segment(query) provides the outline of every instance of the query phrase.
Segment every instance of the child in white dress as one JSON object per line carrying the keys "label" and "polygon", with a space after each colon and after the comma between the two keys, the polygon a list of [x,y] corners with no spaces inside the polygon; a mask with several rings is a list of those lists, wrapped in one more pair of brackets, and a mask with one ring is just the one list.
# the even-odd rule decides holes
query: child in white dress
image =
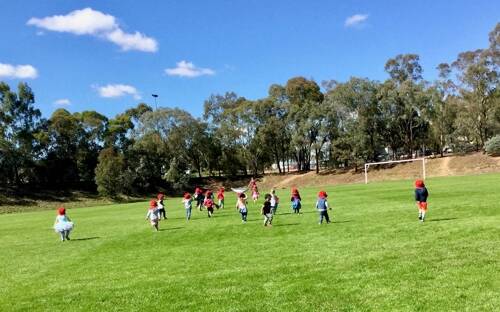
{"label": "child in white dress", "polygon": [[70,240],[70,239],[69,235],[74,226],[73,222],[71,221],[69,217],[67,217],[65,208],[61,206],[58,210],[58,214],[55,221],[54,226],[55,231],[60,234],[61,240],[61,241]]}
{"label": "child in white dress", "polygon": [[149,220],[151,224],[152,227],[157,231],[159,231],[159,221],[160,217],[159,210],[157,206],[157,201],[154,199],[150,201],[150,206],[147,213],[146,218],[146,220]]}

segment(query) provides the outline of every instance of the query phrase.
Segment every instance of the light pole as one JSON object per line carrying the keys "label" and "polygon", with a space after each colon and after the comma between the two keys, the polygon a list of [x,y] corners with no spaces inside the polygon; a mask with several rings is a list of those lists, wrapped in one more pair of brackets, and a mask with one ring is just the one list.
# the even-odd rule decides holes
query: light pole
{"label": "light pole", "polygon": [[155,110],[157,110],[157,101],[158,95],[156,94],[152,94],[153,99],[154,97],[155,105]]}

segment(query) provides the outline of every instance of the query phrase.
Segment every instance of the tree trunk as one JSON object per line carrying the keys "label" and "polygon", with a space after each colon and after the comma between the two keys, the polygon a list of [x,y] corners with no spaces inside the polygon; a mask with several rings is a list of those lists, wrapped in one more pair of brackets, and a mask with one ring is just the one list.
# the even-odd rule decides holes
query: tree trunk
{"label": "tree trunk", "polygon": [[316,154],[315,152],[316,166],[316,174],[319,174],[319,153],[318,149],[315,149]]}

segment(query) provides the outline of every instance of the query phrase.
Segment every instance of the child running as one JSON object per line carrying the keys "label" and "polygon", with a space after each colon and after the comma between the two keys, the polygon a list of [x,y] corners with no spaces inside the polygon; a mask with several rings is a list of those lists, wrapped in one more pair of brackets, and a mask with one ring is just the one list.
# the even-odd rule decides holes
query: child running
{"label": "child running", "polygon": [[157,231],[159,231],[159,219],[160,221],[159,210],[157,205],[157,201],[153,199],[153,200],[150,201],[150,203],[148,211],[146,215],[146,220],[149,220],[152,227]]}
{"label": "child running", "polygon": [[196,187],[194,193],[194,198],[196,201],[196,206],[201,212],[202,208],[204,199],[202,192],[203,193],[202,189],[200,187]]}
{"label": "child running", "polygon": [[244,193],[240,193],[239,195],[238,193],[238,199],[236,204],[236,208],[239,212],[241,214],[242,222],[242,223],[246,223],[247,221],[247,216],[248,212],[247,207],[247,198],[245,194]]}
{"label": "child running", "polygon": [[276,194],[276,192],[274,188],[271,191],[271,201],[270,199],[272,214],[275,215],[279,204],[279,198]]}
{"label": "child running", "polygon": [[259,197],[259,194],[257,185],[256,180],[252,177],[249,183],[248,187],[252,193],[252,198],[255,204]]}
{"label": "child running", "polygon": [[427,199],[429,195],[427,188],[425,186],[424,182],[421,180],[416,180],[415,183],[415,198],[417,207],[419,211],[419,221],[424,222],[426,214],[426,213],[428,209]]}
{"label": "child running", "polygon": [[207,191],[205,197],[204,203],[203,204],[207,210],[208,214],[208,217],[211,218],[213,214],[214,210],[214,203],[212,193],[211,191]]}
{"label": "child running", "polygon": [[66,214],[66,210],[64,207],[60,207],[59,209],[58,207],[58,214],[55,221],[54,226],[54,230],[58,233],[60,234],[61,240],[61,241],[70,240],[70,239],[69,235],[74,226],[73,222],[70,219]]}
{"label": "child running", "polygon": [[157,206],[160,219],[161,219],[162,215],[164,220],[167,219],[166,214],[166,212],[164,204],[164,195],[163,193],[159,193],[157,196]]}
{"label": "child running", "polygon": [[272,226],[273,214],[272,215],[271,204],[271,196],[270,194],[266,194],[265,196],[265,200],[263,204],[261,209],[261,213],[264,217],[264,226]]}
{"label": "child running", "polygon": [[299,214],[300,214],[301,204],[301,198],[299,192],[297,188],[293,187],[291,191],[291,205],[294,213]]}
{"label": "child running", "polygon": [[320,191],[318,194],[318,198],[316,204],[316,209],[318,210],[319,216],[319,222],[320,226],[323,222],[323,219],[325,219],[327,224],[330,223],[330,219],[328,213],[328,209],[331,210],[331,209],[328,204],[327,199],[328,194],[324,191]]}
{"label": "child running", "polygon": [[221,187],[217,193],[218,205],[216,206],[218,210],[219,208],[223,209],[224,207],[224,201],[225,197],[224,193],[225,191],[224,187]]}
{"label": "child running", "polygon": [[184,195],[182,202],[186,211],[186,219],[190,221],[192,209],[192,199],[190,194],[186,192]]}
{"label": "child running", "polygon": [[255,185],[252,190],[252,197],[254,204],[256,203],[259,198],[259,194],[258,187]]}

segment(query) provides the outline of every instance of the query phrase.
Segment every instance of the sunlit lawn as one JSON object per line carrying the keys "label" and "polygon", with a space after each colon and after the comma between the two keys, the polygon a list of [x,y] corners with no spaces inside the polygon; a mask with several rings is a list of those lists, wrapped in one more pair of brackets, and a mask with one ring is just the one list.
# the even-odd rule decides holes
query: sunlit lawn
{"label": "sunlit lawn", "polygon": [[148,223],[144,220],[147,204],[142,203],[75,209],[70,209],[68,214],[76,223],[71,242],[61,242],[52,228],[56,210],[0,215],[0,311],[126,310],[145,311],[337,311],[500,311],[500,174],[465,177],[437,178],[428,180],[430,210],[427,222],[419,224],[413,200],[413,181],[406,181],[327,187],[334,223],[320,226],[313,206],[318,189],[300,189],[303,196],[303,215],[292,215],[288,202],[288,190],[277,190],[282,202],[272,228],[264,228],[257,206],[250,205],[249,222],[244,225],[234,207],[235,193],[227,193],[226,209],[216,211],[214,218],[208,219],[205,212],[194,211],[193,219],[187,223],[180,199],[167,200],[168,221],[161,221],[161,232],[153,232]]}

